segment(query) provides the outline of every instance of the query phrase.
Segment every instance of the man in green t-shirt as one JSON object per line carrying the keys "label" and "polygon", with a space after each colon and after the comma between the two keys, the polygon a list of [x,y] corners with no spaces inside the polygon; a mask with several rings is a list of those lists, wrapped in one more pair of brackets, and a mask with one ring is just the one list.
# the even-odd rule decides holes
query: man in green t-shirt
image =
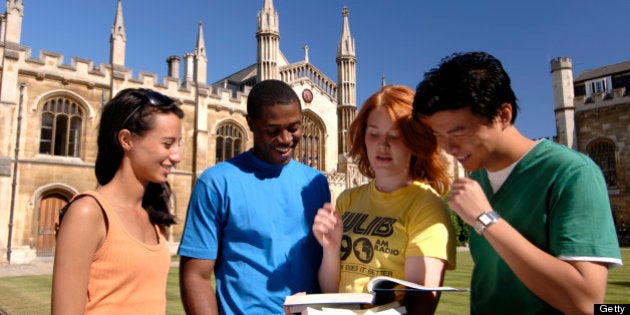
{"label": "man in green t-shirt", "polygon": [[440,146],[459,161],[467,171],[471,171],[470,177],[454,180],[447,204],[466,222],[479,233],[471,235],[470,250],[475,264],[472,275],[471,314],[516,314],[593,313],[594,304],[603,303],[609,267],[622,264],[606,187],[601,171],[591,158],[548,140],[534,141],[522,135],[514,125],[518,108],[508,75],[496,58],[484,52],[473,52],[462,54],[455,54],[443,59],[439,67],[427,72],[417,88],[414,103],[414,114],[432,127]]}

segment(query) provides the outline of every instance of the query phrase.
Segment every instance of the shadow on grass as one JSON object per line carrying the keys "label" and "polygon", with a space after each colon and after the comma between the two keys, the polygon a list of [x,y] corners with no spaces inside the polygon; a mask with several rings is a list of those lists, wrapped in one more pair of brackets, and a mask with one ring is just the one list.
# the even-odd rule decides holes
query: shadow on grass
{"label": "shadow on grass", "polygon": [[630,281],[609,281],[608,284],[611,285],[615,285],[619,286],[630,287]]}

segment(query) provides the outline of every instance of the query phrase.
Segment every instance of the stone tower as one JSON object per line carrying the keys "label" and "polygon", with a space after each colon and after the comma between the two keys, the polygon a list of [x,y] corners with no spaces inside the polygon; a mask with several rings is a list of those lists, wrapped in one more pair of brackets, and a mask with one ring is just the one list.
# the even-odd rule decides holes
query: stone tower
{"label": "stone tower", "polygon": [[554,104],[554,108],[556,120],[557,136],[557,142],[575,150],[577,147],[577,141],[574,115],[575,117],[574,96],[572,62],[569,57],[559,57],[551,60],[551,71],[553,84]]}
{"label": "stone tower", "polygon": [[356,59],[354,39],[351,37],[348,19],[349,11],[345,6],[342,11],[343,19],[341,39],[339,45],[336,59],[338,76],[337,89],[337,96],[338,104],[337,108],[338,118],[338,151],[341,156],[347,156],[349,149],[347,138],[347,132],[351,123],[355,119],[357,106],[356,101]]}
{"label": "stone tower", "polygon": [[[349,20],[348,21],[349,12],[346,6],[342,10],[343,17],[341,38],[338,47],[336,60],[338,73],[337,84],[338,150],[339,157],[338,162],[338,171],[347,173],[347,181],[354,181],[355,176],[360,176],[355,164],[350,161],[348,154],[349,150],[348,137],[348,132],[350,125],[355,118],[357,113],[356,94],[356,62],[355,43],[350,33]],[[358,183],[349,182],[348,184],[353,186]]]}
{"label": "stone tower", "polygon": [[278,13],[275,11],[272,0],[265,0],[262,11],[258,15],[258,27],[256,35],[257,41],[257,80],[258,82],[269,79],[279,79],[279,72],[277,59],[280,51],[279,44],[279,24]]}

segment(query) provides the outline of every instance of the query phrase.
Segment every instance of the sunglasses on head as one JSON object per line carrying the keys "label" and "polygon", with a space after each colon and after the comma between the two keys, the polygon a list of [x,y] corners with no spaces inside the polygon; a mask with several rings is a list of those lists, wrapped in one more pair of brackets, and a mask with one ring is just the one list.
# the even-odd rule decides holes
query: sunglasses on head
{"label": "sunglasses on head", "polygon": [[126,126],[126,125],[133,115],[137,112],[146,104],[156,107],[164,107],[173,104],[173,100],[170,98],[158,92],[151,90],[146,90],[143,94],[143,101],[133,109],[130,112],[123,121],[121,125],[122,127]]}

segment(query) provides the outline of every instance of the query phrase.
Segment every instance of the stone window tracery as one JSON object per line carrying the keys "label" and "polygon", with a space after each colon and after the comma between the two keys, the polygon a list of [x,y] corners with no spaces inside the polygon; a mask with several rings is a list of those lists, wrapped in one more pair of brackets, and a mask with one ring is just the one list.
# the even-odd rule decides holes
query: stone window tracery
{"label": "stone window tracery", "polygon": [[302,119],[303,133],[302,138],[295,150],[295,159],[303,163],[321,171],[325,171],[325,149],[324,145],[325,141],[324,130],[323,126],[314,119],[307,113],[304,113]]}
{"label": "stone window tracery", "polygon": [[235,156],[242,152],[243,136],[242,129],[238,126],[232,123],[225,123],[217,128],[216,139],[216,163],[222,162]]}
{"label": "stone window tracery", "polygon": [[81,135],[83,120],[83,110],[80,105],[73,101],[64,97],[53,97],[44,102],[42,109],[39,153],[44,154],[58,156],[79,157],[81,140]]}

